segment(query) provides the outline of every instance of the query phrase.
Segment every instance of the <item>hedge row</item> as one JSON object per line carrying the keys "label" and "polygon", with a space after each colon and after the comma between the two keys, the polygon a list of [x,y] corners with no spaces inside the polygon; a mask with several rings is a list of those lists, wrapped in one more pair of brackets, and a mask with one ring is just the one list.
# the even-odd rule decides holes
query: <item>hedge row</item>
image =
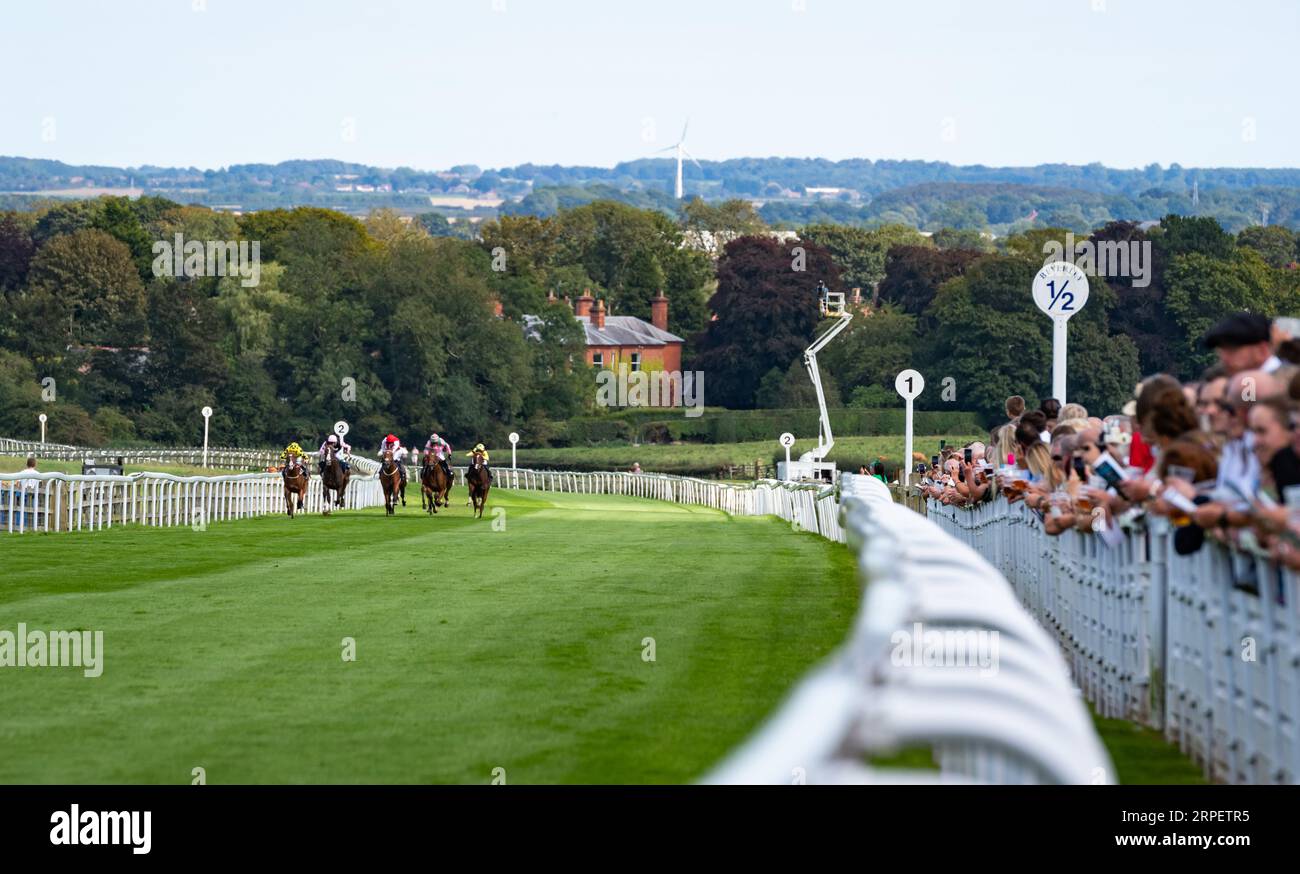
{"label": "hedge row", "polygon": [[[775,440],[782,432],[789,431],[802,438],[815,437],[819,429],[819,414],[816,409],[770,409],[739,411],[707,408],[703,415],[693,418],[685,416],[682,410],[628,410],[600,416],[575,417],[564,424],[550,443],[555,446],[575,446],[635,440],[644,443],[690,442],[711,444]],[[902,434],[906,415],[902,409],[862,409],[840,408],[829,411],[834,434],[846,436],[881,436]],[[916,411],[914,421],[914,433],[921,435],[973,434],[984,431],[976,413],[960,411]]]}

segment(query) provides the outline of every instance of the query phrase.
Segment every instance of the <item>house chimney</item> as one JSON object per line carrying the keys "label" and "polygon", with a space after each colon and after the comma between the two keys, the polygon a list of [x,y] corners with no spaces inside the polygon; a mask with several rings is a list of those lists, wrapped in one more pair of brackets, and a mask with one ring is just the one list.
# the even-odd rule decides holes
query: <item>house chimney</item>
{"label": "house chimney", "polygon": [[584,293],[576,301],[575,316],[580,317],[586,317],[591,315],[592,305],[595,299],[591,295],[589,289],[584,289]]}
{"label": "house chimney", "polygon": [[499,318],[503,317],[503,303],[498,299],[493,299],[493,303],[494,315]]}
{"label": "house chimney", "polygon": [[657,295],[651,302],[652,325],[656,328],[662,331],[667,331],[668,327],[668,301],[661,289]]}
{"label": "house chimney", "polygon": [[596,301],[595,308],[592,312],[591,317],[591,324],[597,329],[604,329],[605,325],[606,310],[603,298]]}

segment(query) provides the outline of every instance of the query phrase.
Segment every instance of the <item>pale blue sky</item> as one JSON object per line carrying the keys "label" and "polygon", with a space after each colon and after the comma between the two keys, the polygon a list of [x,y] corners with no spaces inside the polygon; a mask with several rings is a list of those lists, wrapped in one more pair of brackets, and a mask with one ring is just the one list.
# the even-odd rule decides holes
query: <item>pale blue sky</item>
{"label": "pale blue sky", "polygon": [[963,164],[1021,165],[1045,162],[1275,167],[1300,165],[1300,115],[1298,111],[1300,3],[1293,0],[777,0],[652,0],[432,0],[428,2],[299,0],[53,0],[6,4],[0,36],[0,154],[54,158],[80,164],[212,166],[302,158],[337,158],[378,165],[441,169],[460,162],[492,167],[524,162],[611,165],[671,144],[689,115],[689,149],[702,160],[772,155],[942,160]]}

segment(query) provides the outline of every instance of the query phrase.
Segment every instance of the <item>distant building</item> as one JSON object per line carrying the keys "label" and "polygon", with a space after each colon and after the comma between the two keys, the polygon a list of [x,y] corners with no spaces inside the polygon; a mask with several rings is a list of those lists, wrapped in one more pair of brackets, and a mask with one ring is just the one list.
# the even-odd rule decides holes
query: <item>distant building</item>
{"label": "distant building", "polygon": [[[623,366],[630,373],[641,371],[655,372],[659,371],[680,372],[684,339],[668,331],[668,300],[661,292],[651,302],[651,322],[632,316],[612,316],[607,313],[604,299],[595,299],[587,289],[574,303],[574,316],[584,327],[586,343],[586,361],[588,365],[617,372]],[[675,389],[659,398],[660,406],[676,406],[682,402]],[[538,320],[537,316],[524,316],[525,330],[530,332]]]}

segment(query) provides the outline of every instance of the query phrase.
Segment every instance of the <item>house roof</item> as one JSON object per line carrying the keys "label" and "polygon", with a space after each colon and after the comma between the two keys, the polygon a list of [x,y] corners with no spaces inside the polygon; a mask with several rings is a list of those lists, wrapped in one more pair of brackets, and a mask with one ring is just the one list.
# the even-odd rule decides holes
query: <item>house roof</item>
{"label": "house roof", "polygon": [[577,316],[578,321],[584,325],[587,346],[662,346],[671,343],[684,343],[683,338],[666,331],[657,328],[652,324],[634,316],[606,316],[604,328],[595,328],[589,316]]}
{"label": "house roof", "polygon": [[[589,316],[575,316],[584,329],[586,346],[664,346],[670,343],[684,343],[683,338],[664,330],[660,330],[650,323],[634,316],[606,316],[604,329],[595,328]],[[531,339],[539,339],[541,318],[535,315],[525,314],[522,319],[525,336]]]}

